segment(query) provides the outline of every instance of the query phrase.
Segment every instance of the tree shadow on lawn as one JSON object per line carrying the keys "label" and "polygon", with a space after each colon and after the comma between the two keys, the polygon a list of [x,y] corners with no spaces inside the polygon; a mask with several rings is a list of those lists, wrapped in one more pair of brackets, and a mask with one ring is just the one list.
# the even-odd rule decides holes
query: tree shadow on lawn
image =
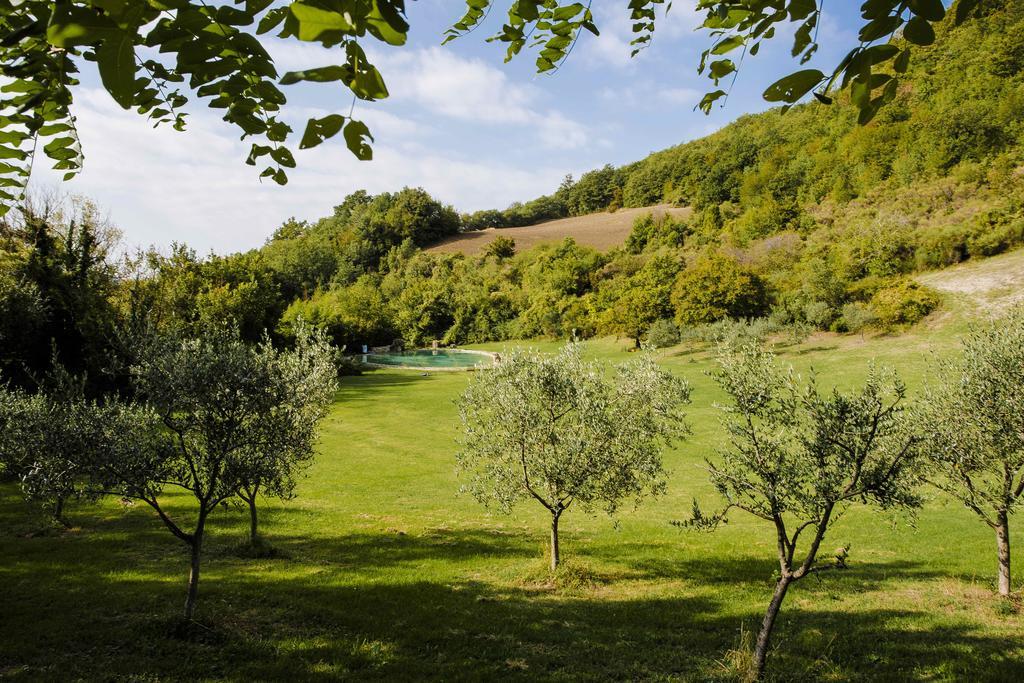
{"label": "tree shadow on lawn", "polygon": [[436,379],[436,375],[415,371],[397,371],[380,369],[369,371],[361,375],[342,377],[339,383],[339,388],[335,396],[335,401],[344,401],[348,403],[373,397],[378,394],[413,384],[418,384],[432,381]]}
{"label": "tree shadow on lawn", "polygon": [[[705,547],[688,549],[681,539],[678,551],[670,556],[652,555],[649,545],[642,542],[619,542],[614,545],[591,546],[585,550],[587,555],[600,560],[603,564],[622,567],[624,573],[632,578],[648,580],[671,579],[683,579],[704,585],[753,585],[774,586],[774,576],[778,569],[778,561],[771,555],[772,549],[761,555],[755,554],[724,557],[709,553]],[[908,578],[919,580],[938,578],[953,578],[949,573],[936,570],[920,562],[901,560],[882,562],[861,561],[853,557],[845,570],[823,575],[822,583],[836,582],[840,586],[843,579],[849,578],[860,582],[879,583],[895,578]],[[819,583],[810,577],[801,586]],[[822,562],[828,562],[830,556],[822,554]]]}
{"label": "tree shadow on lawn", "polygon": [[[100,534],[79,538],[70,553],[59,538],[6,541],[8,557],[15,560],[0,567],[0,578],[11,602],[0,625],[0,676],[34,678],[153,678],[455,680],[625,680],[662,679],[703,680],[728,676],[720,661],[737,643],[741,621],[749,630],[758,624],[763,609],[705,594],[618,597],[598,590],[570,594],[496,585],[458,575],[428,581],[414,566],[429,559],[478,560],[475,566],[486,574],[488,558],[534,556],[538,548],[524,535],[499,536],[483,531],[441,530],[435,535],[394,538],[358,533],[333,539],[279,539],[295,553],[295,559],[260,563],[209,555],[200,592],[200,614],[212,636],[181,640],[169,628],[183,598],[186,558],[169,536],[159,550],[179,549],[182,561],[154,560],[133,536],[129,551],[123,538]],[[1005,635],[985,632],[979,623],[936,624],[926,611],[887,609],[848,613],[799,609],[792,604],[782,609],[771,670],[781,680],[815,678],[895,680],[967,677],[976,680],[1013,680],[1024,665],[1024,643],[1009,644]],[[644,564],[648,578],[686,578],[696,581],[768,583],[766,560],[746,557]],[[893,575],[912,566],[867,565],[867,576]],[[381,579],[368,569],[385,566],[409,568]],[[36,551],[19,553],[18,547],[36,541]]]}

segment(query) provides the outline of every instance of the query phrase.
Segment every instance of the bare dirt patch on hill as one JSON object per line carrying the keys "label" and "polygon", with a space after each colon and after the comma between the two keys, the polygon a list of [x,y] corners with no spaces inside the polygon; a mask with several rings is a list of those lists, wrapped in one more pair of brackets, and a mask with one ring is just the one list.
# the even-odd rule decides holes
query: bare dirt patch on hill
{"label": "bare dirt patch on hill", "polygon": [[448,253],[461,252],[468,255],[477,255],[499,236],[512,238],[515,242],[517,251],[525,251],[539,244],[559,241],[571,236],[577,243],[605,251],[623,245],[630,233],[635,219],[648,213],[658,215],[669,214],[678,218],[688,218],[692,209],[661,205],[652,207],[621,209],[613,213],[599,213],[551,221],[531,226],[510,228],[494,228],[464,233],[447,239],[425,250],[434,253]]}
{"label": "bare dirt patch on hill", "polygon": [[966,299],[981,308],[996,312],[1024,301],[1024,248],[1012,252],[981,260],[971,261],[943,270],[920,275],[917,279],[921,282],[938,290]]}

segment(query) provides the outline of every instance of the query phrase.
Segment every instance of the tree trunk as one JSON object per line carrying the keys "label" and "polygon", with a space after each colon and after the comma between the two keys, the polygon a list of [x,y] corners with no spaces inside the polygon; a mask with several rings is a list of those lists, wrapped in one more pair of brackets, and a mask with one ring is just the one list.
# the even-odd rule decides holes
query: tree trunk
{"label": "tree trunk", "polygon": [[552,512],[551,535],[551,571],[554,572],[558,567],[560,560],[558,529],[559,519],[561,512]]}
{"label": "tree trunk", "polygon": [[58,496],[55,501],[53,514],[54,520],[66,528],[70,527],[70,523],[65,519],[64,514],[65,498],[62,496]]}
{"label": "tree trunk", "polygon": [[184,618],[189,621],[193,619],[196,605],[200,570],[201,551],[204,533],[205,519],[206,512],[201,512],[195,532],[192,536],[190,541],[191,559],[187,596],[184,611]]}
{"label": "tree trunk", "polygon": [[763,678],[770,640],[776,619],[792,579],[788,577],[782,577],[777,583],[774,594],[764,618],[756,643],[754,656],[755,674],[755,679],[759,681]]}
{"label": "tree trunk", "polygon": [[250,514],[250,545],[255,548],[257,544],[258,532],[258,522],[256,502],[256,498],[254,494],[248,501]]}
{"label": "tree trunk", "polygon": [[1010,596],[1011,586],[1010,540],[1009,533],[1008,515],[1006,511],[1002,511],[997,514],[996,532],[998,559],[999,566],[998,573],[998,594],[1005,597]]}

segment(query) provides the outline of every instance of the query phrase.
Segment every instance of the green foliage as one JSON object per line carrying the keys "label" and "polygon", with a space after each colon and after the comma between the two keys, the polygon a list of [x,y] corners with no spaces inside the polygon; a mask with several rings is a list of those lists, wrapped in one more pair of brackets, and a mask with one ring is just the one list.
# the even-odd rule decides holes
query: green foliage
{"label": "green foliage", "polygon": [[315,293],[310,299],[294,301],[283,313],[277,331],[287,339],[295,339],[304,323],[325,332],[335,345],[354,351],[365,345],[383,345],[391,342],[395,334],[388,317],[384,298],[375,281],[368,277],[364,277],[348,287]]}
{"label": "green foliage", "polygon": [[667,348],[677,345],[681,340],[681,335],[678,327],[672,319],[663,318],[652,323],[647,332],[646,343],[653,348]]}
{"label": "green foliage", "polygon": [[[403,0],[378,0],[341,5],[295,0],[282,7],[265,0],[219,6],[185,0],[170,2],[127,2],[30,0],[0,3],[0,32],[6,37],[0,49],[0,63],[8,80],[0,104],[0,158],[6,160],[0,168],[0,212],[9,209],[28,179],[36,140],[48,140],[41,149],[69,179],[82,168],[83,154],[71,108],[80,65],[95,62],[103,86],[122,109],[134,109],[156,126],[167,124],[180,131],[186,127],[184,108],[191,97],[204,100],[244,137],[255,137],[246,164],[267,164],[259,176],[286,184],[286,170],[297,165],[287,142],[293,129],[279,117],[287,98],[280,87],[302,82],[340,83],[359,99],[372,100],[388,97],[382,76],[366,57],[359,40],[369,37],[390,45],[404,45],[408,27]],[[260,37],[276,30],[278,36],[339,49],[339,64],[279,74]],[[346,144],[359,159],[370,159],[372,137],[364,123],[339,114],[309,119],[299,147],[311,148],[342,131]]]}
{"label": "green foliage", "polygon": [[487,246],[484,252],[485,257],[492,257],[498,260],[510,258],[516,254],[516,246],[515,241],[511,238],[500,236]]}
{"label": "green foliage", "polygon": [[115,336],[118,315],[113,302],[117,289],[117,267],[112,253],[117,237],[115,231],[99,219],[97,209],[87,201],[68,202],[50,200],[25,207],[18,215],[8,215],[0,226],[0,308],[4,315],[0,327],[0,340],[4,341],[0,355],[0,379],[33,390],[54,368],[54,360],[73,374],[87,376],[87,393],[93,395],[111,388],[118,359],[111,356],[111,342]]}
{"label": "green foliage", "polygon": [[819,562],[818,553],[829,528],[845,509],[856,503],[869,504],[885,509],[920,507],[921,500],[917,492],[923,456],[922,437],[915,432],[904,407],[905,387],[894,373],[871,370],[863,388],[849,393],[820,391],[813,379],[802,387],[792,371],[779,368],[772,353],[752,343],[736,349],[723,349],[716,379],[732,402],[725,410],[729,444],[717,460],[708,460],[712,484],[725,501],[724,510],[708,515],[694,502],[692,518],[683,524],[713,530],[735,508],[771,524],[780,568],[775,593],[758,637],[754,658],[758,678],[763,674],[774,622],[790,584],[808,575],[846,566],[846,549],[830,562]]}
{"label": "green foliage", "polygon": [[964,340],[961,355],[938,367],[940,382],[929,389],[927,396],[928,409],[924,419],[930,430],[931,456],[936,466],[934,484],[960,501],[996,532],[999,564],[999,593],[1007,597],[1011,590],[1009,531],[1009,517],[1019,508],[1024,490],[1024,359],[1024,308],[1018,307],[1003,317],[971,330]]}
{"label": "green foliage", "polygon": [[757,317],[767,312],[769,303],[766,286],[759,276],[741,266],[735,261],[722,255],[711,255],[702,258],[682,272],[672,287],[672,302],[675,306],[677,322],[685,326],[714,322],[726,318],[744,318]]}
{"label": "green foliage", "polygon": [[569,343],[554,357],[524,351],[507,355],[492,369],[478,373],[457,403],[466,432],[457,459],[460,472],[468,478],[462,489],[480,501],[508,513],[518,502],[533,498],[552,515],[552,571],[559,563],[558,524],[560,516],[573,504],[586,510],[601,509],[612,515],[623,502],[664,490],[664,474],[661,457],[662,446],[686,432],[681,407],[690,400],[688,384],[657,367],[649,356],[617,367],[613,378],[600,366],[583,360],[577,345]]}
{"label": "green foliage", "polygon": [[940,304],[939,295],[929,288],[914,281],[905,279],[879,290],[871,299],[871,308],[879,323],[888,328],[904,325],[911,325],[920,321]]}

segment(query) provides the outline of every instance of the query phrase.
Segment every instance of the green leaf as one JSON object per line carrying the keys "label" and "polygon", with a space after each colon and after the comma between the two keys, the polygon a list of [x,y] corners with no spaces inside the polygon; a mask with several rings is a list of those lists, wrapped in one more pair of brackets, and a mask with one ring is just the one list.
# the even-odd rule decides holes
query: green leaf
{"label": "green leaf", "polygon": [[910,0],[909,5],[910,9],[915,15],[931,22],[937,22],[942,20],[945,16],[946,11],[944,6],[942,0]]}
{"label": "green leaf", "polygon": [[344,129],[344,138],[349,149],[359,160],[366,161],[372,160],[372,149],[368,143],[374,141],[367,126],[361,121],[350,120]]}
{"label": "green leaf", "polygon": [[103,41],[96,50],[98,69],[104,86],[118,104],[125,109],[130,108],[133,102],[136,66],[133,39],[128,33],[121,33],[116,36]]}
{"label": "green leaf", "polygon": [[793,103],[798,101],[822,81],[825,77],[821,71],[816,69],[808,69],[793,73],[773,83],[763,94],[764,99],[770,102],[782,102]]}
{"label": "green leaf", "polygon": [[908,21],[903,31],[904,38],[915,45],[926,46],[933,44],[936,36],[934,30],[928,21],[919,17],[914,17]]}
{"label": "green leaf", "polygon": [[344,116],[337,114],[332,114],[319,119],[313,118],[308,120],[307,125],[300,143],[300,149],[308,149],[317,146],[327,139],[331,138],[340,131],[346,120]]}
{"label": "green leaf", "polygon": [[972,16],[978,5],[981,0],[960,0],[956,5],[955,24],[960,25]]}
{"label": "green leaf", "polygon": [[114,36],[120,32],[117,27],[111,20],[91,9],[68,3],[57,3],[47,26],[46,37],[48,42],[55,47],[67,48],[79,45],[91,45]]}
{"label": "green leaf", "polygon": [[296,38],[303,41],[314,41],[321,40],[331,33],[353,33],[356,27],[348,18],[347,13],[328,10],[301,2],[294,2],[288,7],[291,16],[297,24]]}

